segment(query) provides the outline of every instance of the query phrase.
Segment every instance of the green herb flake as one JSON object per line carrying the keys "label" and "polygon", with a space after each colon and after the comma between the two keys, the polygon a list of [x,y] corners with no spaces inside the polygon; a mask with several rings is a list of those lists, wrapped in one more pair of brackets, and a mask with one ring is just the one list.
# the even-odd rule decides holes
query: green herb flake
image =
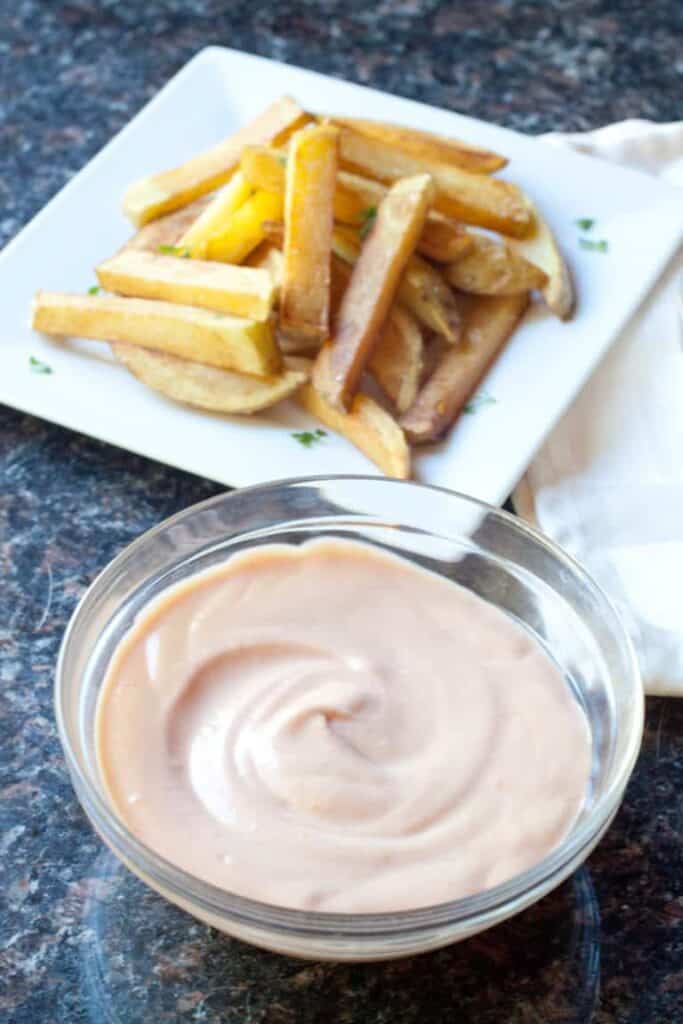
{"label": "green herb flake", "polygon": [[99,294],[102,288],[98,285],[92,285],[88,290],[88,294],[94,296]]}
{"label": "green herb flake", "polygon": [[162,244],[159,247],[159,252],[164,254],[171,255],[181,258],[192,258],[189,249],[176,246]]}
{"label": "green herb flake", "polygon": [[29,365],[32,372],[39,374],[48,375],[54,373],[52,367],[33,356],[29,356]]}
{"label": "green herb flake", "polygon": [[578,241],[582,249],[604,253],[608,252],[608,242],[604,239],[597,241],[581,238]]}
{"label": "green herb flake", "polygon": [[291,436],[301,444],[304,448],[310,448],[327,436],[326,432],[320,429],[316,429],[315,431],[308,431],[294,432]]}
{"label": "green herb flake", "polygon": [[463,413],[468,414],[472,414],[476,412],[481,408],[487,405],[496,404],[497,400],[492,396],[484,392],[477,395],[467,403],[463,408]]}
{"label": "green herb flake", "polygon": [[365,240],[374,227],[375,222],[377,215],[377,206],[372,206],[365,209],[362,213],[362,221],[360,229],[360,236],[362,240]]}
{"label": "green herb flake", "polygon": [[278,162],[279,162],[281,166],[286,168],[287,164],[287,158],[284,156],[279,156],[278,158]]}
{"label": "green herb flake", "polygon": [[596,222],[594,218],[580,218],[575,222],[579,229],[586,232],[592,230]]}

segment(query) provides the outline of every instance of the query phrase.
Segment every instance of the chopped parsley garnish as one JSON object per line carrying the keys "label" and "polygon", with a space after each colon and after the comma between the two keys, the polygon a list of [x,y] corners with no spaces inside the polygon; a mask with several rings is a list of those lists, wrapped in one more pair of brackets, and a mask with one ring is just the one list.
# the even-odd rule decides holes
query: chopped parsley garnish
{"label": "chopped parsley garnish", "polygon": [[318,428],[314,431],[307,431],[295,432],[290,435],[304,447],[309,448],[327,436],[327,432]]}
{"label": "chopped parsley garnish", "polygon": [[576,225],[583,231],[590,231],[594,226],[596,222],[594,218],[581,218],[576,220]]}
{"label": "chopped parsley garnish", "polygon": [[33,356],[29,356],[29,365],[33,373],[46,375],[54,373],[52,367]]}
{"label": "chopped parsley garnish", "polygon": [[488,405],[497,403],[497,399],[484,392],[477,395],[463,406],[463,413],[472,414],[482,407]]}
{"label": "chopped parsley garnish", "polygon": [[97,295],[101,292],[101,287],[98,285],[92,285],[88,290],[88,294],[91,295]]}
{"label": "chopped parsley garnish", "polygon": [[581,248],[588,250],[604,253],[608,251],[608,242],[604,239],[598,241],[580,238],[579,241]]}
{"label": "chopped parsley garnish", "polygon": [[164,254],[171,255],[181,258],[190,258],[191,256],[189,249],[171,245],[163,244],[159,246],[159,252]]}
{"label": "chopped parsley garnish", "polygon": [[286,167],[287,165],[287,158],[283,155],[282,155],[277,158],[279,162],[282,167]]}
{"label": "chopped parsley garnish", "polygon": [[377,206],[372,206],[365,209],[362,213],[362,221],[360,229],[360,236],[362,240],[365,240],[369,233],[370,233],[374,226],[377,215]]}

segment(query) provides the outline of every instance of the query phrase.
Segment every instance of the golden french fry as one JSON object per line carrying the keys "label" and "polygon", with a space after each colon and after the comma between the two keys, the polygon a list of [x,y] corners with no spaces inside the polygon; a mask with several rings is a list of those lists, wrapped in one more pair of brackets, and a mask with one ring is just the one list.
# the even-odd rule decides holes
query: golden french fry
{"label": "golden french fry", "polygon": [[188,252],[191,257],[201,259],[205,258],[209,240],[214,236],[221,233],[230,217],[247,201],[253,190],[250,184],[238,169],[226,185],[222,187],[203,211],[179,240],[178,246]]}
{"label": "golden french fry", "polygon": [[[450,342],[455,343],[459,338],[460,320],[456,298],[448,285],[436,269],[414,254],[408,261],[400,282],[396,299],[411,312],[425,326],[438,333]],[[337,226],[333,233],[333,251],[340,258],[353,265],[358,259],[361,248],[360,237],[353,231]]]}
{"label": "golden french fry", "polygon": [[527,260],[541,269],[547,277],[546,283],[541,287],[541,291],[550,310],[561,319],[568,319],[573,311],[575,298],[570,272],[550,227],[530,200],[526,196],[528,206],[532,213],[533,221],[532,232],[525,239],[513,242],[516,252]]}
{"label": "golden french fry", "polygon": [[281,193],[272,193],[260,190],[252,194],[249,199],[233,213],[222,230],[207,240],[205,254],[207,259],[235,264],[239,264],[266,238],[263,228],[263,223],[270,220],[281,220],[283,213],[283,197]]}
{"label": "golden french fry", "polygon": [[220,144],[198,155],[176,168],[149,176],[131,185],[125,193],[124,212],[138,226],[185,205],[198,197],[214,190],[228,182],[238,165],[243,147],[249,144],[279,144],[311,118],[290,98],[282,97],[255,119]]}
{"label": "golden french fry", "polygon": [[124,252],[99,265],[96,272],[100,284],[107,291],[131,297],[155,299],[263,320],[269,318],[274,302],[275,290],[270,274],[265,270],[174,257],[145,252]]}
{"label": "golden french fry", "polygon": [[350,283],[344,294],[334,325],[330,353],[330,373],[321,373],[317,361],[314,370],[314,382],[329,403],[341,409],[348,408],[383,323],[392,304],[403,273],[422,229],[433,194],[433,186],[428,174],[400,181],[390,189],[379,207],[374,225],[365,242],[353,270]]}
{"label": "golden french fry", "polygon": [[[311,383],[306,383],[295,393],[295,400],[325,426],[347,438],[388,476],[407,480],[410,475],[410,450],[402,430],[393,417],[369,396],[359,393],[353,397],[349,411],[340,411],[329,403]],[[329,345],[325,344],[316,363],[322,365],[329,355]]]}
{"label": "golden french fry", "polygon": [[162,249],[177,246],[178,241],[196,220],[211,201],[211,197],[203,196],[177,211],[162,216],[157,219],[146,224],[141,228],[122,246],[120,251],[141,251],[158,252]]}
{"label": "golden french fry", "polygon": [[487,174],[502,168],[508,163],[506,158],[498,154],[469,144],[457,139],[399,125],[359,118],[335,117],[328,119],[334,124],[351,129],[365,136],[380,141],[401,151],[426,159],[453,165],[472,172]]}
{"label": "golden french fry", "polygon": [[396,149],[376,139],[372,139],[348,129],[341,129],[339,139],[339,155],[342,168],[390,184],[402,178],[426,173],[432,177],[436,189],[435,208],[441,212],[464,222],[496,230],[515,237],[524,237],[531,228],[532,218],[524,197],[516,186],[506,181],[466,171],[452,165],[415,156]]}
{"label": "golden french fry", "polygon": [[284,368],[280,374],[267,377],[256,377],[216,368],[134,345],[114,342],[111,346],[116,356],[142,383],[175,401],[198,408],[215,412],[249,414],[268,408],[294,393],[308,378],[310,371],[301,366],[296,369]]}
{"label": "golden french fry", "polygon": [[464,339],[460,346],[447,348],[433,372],[421,389],[415,401],[399,421],[412,443],[423,443],[436,440],[443,435],[455,420],[514,330],[528,304],[528,294],[507,296],[463,296],[464,312]]}
{"label": "golden french fry", "polygon": [[34,300],[32,323],[34,329],[51,335],[80,337],[113,342],[125,342],[160,351],[206,365],[264,376],[271,375],[280,370],[281,360],[270,321],[257,321],[161,301],[103,296],[88,296],[38,292]]}
{"label": "golden french fry", "polygon": [[326,126],[304,128],[294,135],[290,144],[287,171],[285,206],[284,266],[280,298],[279,327],[289,336],[319,344],[329,335],[331,257],[331,240],[333,225],[333,207],[337,168],[337,130]]}
{"label": "golden french fry", "polygon": [[261,189],[271,192],[285,192],[286,181],[287,154],[272,147],[251,145],[243,148],[240,160],[240,169],[243,176],[254,189]]}
{"label": "golden french fry", "polygon": [[546,273],[527,260],[510,245],[497,242],[487,236],[471,233],[472,245],[468,251],[446,269],[445,275],[450,284],[464,292],[485,295],[513,295],[544,287],[548,279]]}
{"label": "golden french fry", "polygon": [[419,326],[412,315],[399,307],[394,307],[387,318],[369,362],[369,368],[379,386],[391,401],[399,414],[405,412],[414,401],[418,391],[422,372],[423,360],[423,339]]}
{"label": "golden french fry", "polygon": [[449,263],[455,261],[467,252],[472,244],[471,235],[456,221],[433,209],[428,215],[418,246],[418,251],[427,258],[440,263]]}

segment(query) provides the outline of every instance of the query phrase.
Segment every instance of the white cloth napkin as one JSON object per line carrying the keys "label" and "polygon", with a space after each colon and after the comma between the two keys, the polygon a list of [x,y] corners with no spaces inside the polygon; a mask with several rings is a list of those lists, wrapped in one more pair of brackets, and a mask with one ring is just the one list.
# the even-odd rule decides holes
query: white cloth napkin
{"label": "white cloth napkin", "polygon": [[[683,294],[683,247],[536,457],[512,498],[518,513],[538,525],[584,565],[618,606],[636,647],[647,693],[683,696],[683,333],[681,318]],[[587,134],[547,136],[552,142],[657,175],[683,187],[683,122],[665,125],[631,119]]]}

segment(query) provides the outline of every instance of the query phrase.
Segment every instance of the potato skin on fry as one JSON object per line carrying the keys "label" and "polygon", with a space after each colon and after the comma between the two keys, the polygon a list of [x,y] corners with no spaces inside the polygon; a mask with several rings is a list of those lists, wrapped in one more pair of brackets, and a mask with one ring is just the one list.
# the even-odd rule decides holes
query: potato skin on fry
{"label": "potato skin on fry", "polygon": [[[425,327],[435,331],[451,343],[457,342],[460,329],[460,318],[455,297],[451,289],[437,269],[413,253],[408,260],[400,281],[396,297],[398,302],[413,314]],[[333,253],[350,265],[355,265],[361,250],[361,243],[358,234],[351,229],[337,226],[333,233]]]}
{"label": "potato skin on fry", "polygon": [[159,352],[120,342],[111,345],[116,356],[142,383],[175,401],[208,411],[235,414],[251,414],[269,407],[291,395],[307,380],[309,373],[301,364],[297,369],[284,368],[279,375],[260,378],[204,365]]}
{"label": "potato skin on fry", "polygon": [[124,213],[138,226],[181,207],[225,184],[230,178],[238,165],[243,146],[249,144],[276,144],[286,139],[291,133],[311,118],[290,98],[282,97],[249,123],[218,145],[192,158],[178,167],[152,175],[134,183],[127,190],[124,197]]}
{"label": "potato skin on fry", "polygon": [[284,264],[280,298],[280,327],[287,335],[320,344],[329,334],[331,257],[331,244],[334,214],[333,209],[337,170],[337,130],[332,128],[318,126],[306,128],[295,134],[290,142],[286,184],[285,210]]}
{"label": "potato skin on fry", "polygon": [[565,320],[570,318],[574,309],[575,297],[570,271],[549,225],[528,197],[524,197],[533,217],[533,229],[524,240],[516,240],[512,243],[519,254],[542,270],[547,275],[547,280],[541,290],[547,306],[558,318]]}
{"label": "potato skin on fry", "polygon": [[343,296],[333,329],[328,372],[322,373],[317,363],[314,369],[314,382],[329,403],[339,409],[347,409],[358,387],[359,381],[395,295],[403,272],[421,232],[433,194],[432,182],[427,174],[398,182],[390,191],[378,209],[374,226],[363,246],[354,268],[348,288]]}
{"label": "potato skin on fry", "polygon": [[119,341],[138,345],[211,366],[264,376],[276,373],[281,366],[281,356],[276,346],[271,321],[256,321],[160,301],[103,296],[88,296],[38,292],[34,300],[32,323],[34,329],[51,335],[80,337],[112,342]]}
{"label": "potato skin on fry", "polygon": [[532,217],[523,195],[517,187],[510,182],[466,171],[452,165],[422,158],[403,152],[375,139],[370,139],[348,129],[341,129],[339,140],[340,165],[345,169],[390,184],[402,178],[423,173],[430,174],[436,187],[435,208],[446,215],[469,224],[491,229],[515,237],[525,237],[531,227]]}
{"label": "potato skin on fry", "polygon": [[459,346],[449,348],[444,352],[431,375],[421,389],[414,403],[403,416],[400,421],[410,441],[417,444],[438,440],[453,423],[512,333],[528,305],[528,294],[508,296],[463,296],[465,308],[464,321],[464,340]]}
{"label": "potato skin on fry", "polygon": [[351,129],[370,138],[378,140],[405,152],[420,157],[450,164],[475,173],[490,173],[504,167],[508,162],[506,158],[496,153],[466,143],[461,140],[395,124],[360,118],[335,117],[328,119],[334,124]]}
{"label": "potato skin on fry", "polygon": [[[410,450],[403,432],[391,415],[369,396],[359,393],[355,395],[348,411],[340,411],[331,405],[310,383],[306,383],[296,392],[295,400],[325,426],[348,439],[388,476],[407,480],[411,473]],[[329,354],[329,346],[325,345],[319,357],[325,363]]]}
{"label": "potato skin on fry", "polygon": [[405,310],[395,306],[390,313],[381,331],[379,339],[374,349],[369,365],[370,370],[376,382],[384,393],[392,402],[396,410],[400,414],[406,411],[415,399],[418,391],[423,365],[423,337],[415,318]]}
{"label": "potato skin on fry", "polygon": [[446,269],[446,278],[455,288],[468,293],[484,295],[512,295],[543,288],[547,281],[547,275],[540,269],[528,261],[510,245],[497,242],[483,235],[471,234],[472,246],[464,255]]}

